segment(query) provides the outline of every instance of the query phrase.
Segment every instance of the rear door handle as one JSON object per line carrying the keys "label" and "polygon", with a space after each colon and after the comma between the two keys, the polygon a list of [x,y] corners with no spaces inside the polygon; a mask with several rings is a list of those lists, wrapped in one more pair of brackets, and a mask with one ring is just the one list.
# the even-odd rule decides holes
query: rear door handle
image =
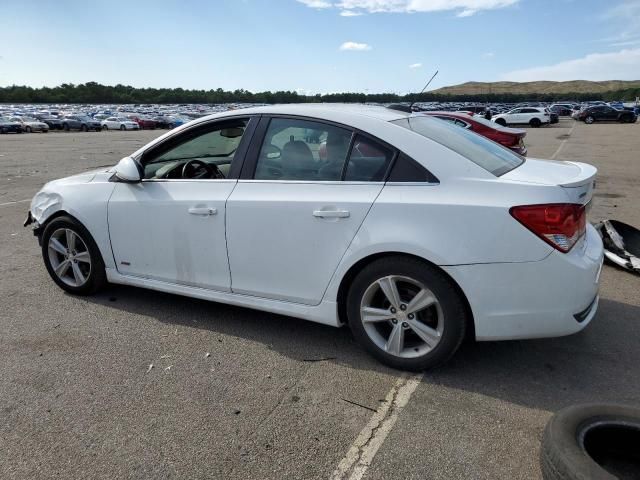
{"label": "rear door handle", "polygon": [[316,210],[312,213],[315,217],[326,218],[346,218],[350,216],[350,212],[346,210]]}
{"label": "rear door handle", "polygon": [[217,214],[217,210],[216,208],[204,207],[191,207],[188,209],[188,213],[193,215],[210,216],[215,215]]}

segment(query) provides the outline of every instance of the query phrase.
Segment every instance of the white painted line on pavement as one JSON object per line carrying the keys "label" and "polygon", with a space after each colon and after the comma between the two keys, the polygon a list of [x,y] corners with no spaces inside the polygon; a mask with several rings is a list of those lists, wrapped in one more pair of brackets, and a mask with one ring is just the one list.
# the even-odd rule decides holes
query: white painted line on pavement
{"label": "white painted line on pavement", "polygon": [[574,124],[569,131],[566,138],[563,140],[556,151],[551,157],[552,160],[556,159],[557,156],[560,152],[566,143],[569,139],[578,121],[574,121]]}
{"label": "white painted line on pavement", "polygon": [[421,381],[424,374],[417,374],[408,378],[403,375],[390,390],[379,408],[373,415],[351,446],[347,453],[331,476],[331,480],[361,480],[371,464],[377,452],[384,442],[389,433],[395,424],[400,413],[407,404],[411,396]]}
{"label": "white painted line on pavement", "polygon": [[0,203],[0,206],[6,206],[21,203],[29,202],[32,200],[30,199],[24,199],[26,200],[12,201],[13,202]]}

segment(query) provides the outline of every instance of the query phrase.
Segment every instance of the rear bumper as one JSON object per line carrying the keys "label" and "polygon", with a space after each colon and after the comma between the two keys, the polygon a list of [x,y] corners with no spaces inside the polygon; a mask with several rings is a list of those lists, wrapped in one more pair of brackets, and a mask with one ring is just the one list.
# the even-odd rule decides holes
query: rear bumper
{"label": "rear bumper", "polygon": [[598,307],[598,287],[603,258],[602,241],[593,227],[588,224],[586,236],[567,254],[555,251],[543,260],[536,262],[468,265],[443,267],[458,283],[466,295],[473,313],[477,340],[500,340],[555,337],[576,333],[586,327],[595,315]]}

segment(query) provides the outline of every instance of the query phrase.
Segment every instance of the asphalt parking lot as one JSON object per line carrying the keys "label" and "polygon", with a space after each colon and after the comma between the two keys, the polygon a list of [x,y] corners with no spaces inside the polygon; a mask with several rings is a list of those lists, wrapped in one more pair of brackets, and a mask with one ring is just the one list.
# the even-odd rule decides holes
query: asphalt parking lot
{"label": "asphalt parking lot", "polygon": [[[455,479],[539,479],[538,452],[544,426],[554,411],[573,403],[601,401],[640,405],[640,277],[608,266],[602,272],[600,310],[586,330],[571,337],[543,340],[465,344],[449,365],[417,377],[382,367],[356,345],[347,329],[336,329],[281,316],[116,285],[95,297],[79,298],[64,293],[48,278],[32,230],[21,227],[32,195],[48,180],[115,163],[163,131],[6,135],[0,136],[0,299],[0,478],[275,478]],[[614,218],[640,227],[640,124],[586,125],[563,119],[557,126],[528,130],[529,156],[584,161],[596,165],[600,171],[590,220]]]}

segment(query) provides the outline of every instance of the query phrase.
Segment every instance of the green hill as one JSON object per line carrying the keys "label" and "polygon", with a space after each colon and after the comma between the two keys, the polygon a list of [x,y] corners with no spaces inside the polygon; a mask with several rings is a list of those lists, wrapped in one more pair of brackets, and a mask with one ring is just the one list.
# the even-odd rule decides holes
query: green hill
{"label": "green hill", "polygon": [[515,94],[567,94],[571,93],[600,94],[606,92],[640,88],[640,80],[632,81],[611,80],[607,81],[596,81],[575,80],[562,82],[546,81],[522,82],[467,82],[462,84],[444,87],[428,92],[434,94],[459,95]]}

